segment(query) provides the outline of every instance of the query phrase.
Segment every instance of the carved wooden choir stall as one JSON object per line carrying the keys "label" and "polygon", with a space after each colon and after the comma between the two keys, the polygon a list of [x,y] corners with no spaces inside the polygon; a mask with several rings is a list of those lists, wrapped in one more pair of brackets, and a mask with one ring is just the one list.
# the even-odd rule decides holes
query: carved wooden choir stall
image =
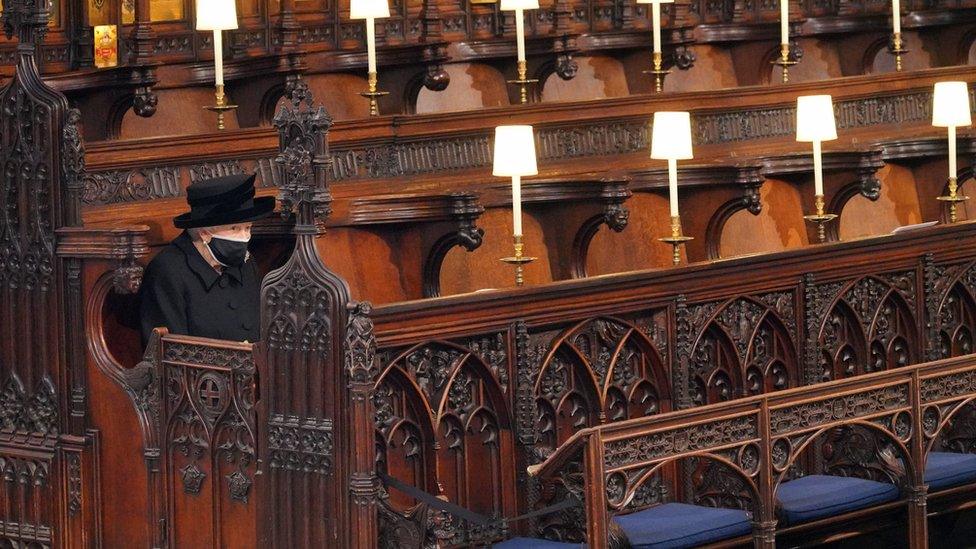
{"label": "carved wooden choir stall", "polygon": [[[935,84],[959,81],[969,113],[976,56],[976,4],[904,0],[892,34],[892,5],[882,2],[544,1],[526,13],[525,45],[520,47],[523,10],[488,2],[393,2],[376,25],[376,53],[348,2],[237,0],[237,29],[196,32],[201,16],[194,2],[159,0],[86,1],[2,0],[5,39],[0,44],[0,549],[83,547],[455,548],[812,546],[858,537],[888,546],[953,546],[966,537],[976,496],[976,224],[970,219],[976,136],[933,126]],[[170,220],[186,209],[185,190],[192,181],[255,172],[259,196],[277,196],[276,215],[254,223],[251,250],[261,275],[261,342],[232,342],[173,334],[159,327],[144,348],[139,336],[139,291],[145,264],[178,233]],[[532,124],[539,173],[513,184],[492,174],[494,127]],[[681,159],[675,186],[665,160],[650,159],[655,112],[689,111],[694,160]],[[816,154],[797,140],[797,98],[830,93],[838,137]],[[116,34],[115,65],[104,68],[99,42]],[[651,53],[654,11],[662,10],[663,33]],[[517,207],[523,227],[514,257],[512,222]],[[681,216],[668,200],[680,193]]]}

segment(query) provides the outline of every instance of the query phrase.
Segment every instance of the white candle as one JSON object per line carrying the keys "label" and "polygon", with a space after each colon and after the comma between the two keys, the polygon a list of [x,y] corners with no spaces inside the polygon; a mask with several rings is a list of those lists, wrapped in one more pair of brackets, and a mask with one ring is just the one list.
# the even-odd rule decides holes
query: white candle
{"label": "white candle", "polygon": [[224,81],[222,57],[222,30],[214,30],[213,33],[214,60],[215,68],[215,82],[216,86],[224,86]]}
{"label": "white candle", "polygon": [[524,17],[522,9],[516,9],[515,12],[517,39],[517,57],[518,61],[525,61],[524,25]]}
{"label": "white candle", "polygon": [[892,0],[893,22],[893,32],[896,34],[901,34],[900,8],[900,0]]}
{"label": "white candle", "polygon": [[815,195],[820,196],[824,195],[823,188],[823,179],[822,158],[821,141],[813,141],[814,170],[815,180]]}
{"label": "white candle", "polygon": [[953,178],[957,178],[957,166],[956,133],[956,126],[948,126],[949,166],[949,177]]}
{"label": "white candle", "polygon": [[678,200],[677,177],[677,159],[668,159],[669,192],[669,197],[670,213],[671,217],[676,217],[679,215]]}
{"label": "white candle", "polygon": [[652,5],[653,44],[653,49],[654,53],[661,53],[661,7],[659,2],[653,2]]}
{"label": "white candle", "polygon": [[522,223],[521,200],[521,191],[520,176],[514,175],[512,179],[513,215],[513,233],[516,237],[522,235]]}
{"label": "white candle", "polygon": [[781,44],[789,44],[789,0],[780,0],[780,8],[781,15],[780,19],[781,29]]}
{"label": "white candle", "polygon": [[375,24],[373,18],[366,18],[367,40],[368,66],[368,72],[372,73],[376,73],[375,32]]}

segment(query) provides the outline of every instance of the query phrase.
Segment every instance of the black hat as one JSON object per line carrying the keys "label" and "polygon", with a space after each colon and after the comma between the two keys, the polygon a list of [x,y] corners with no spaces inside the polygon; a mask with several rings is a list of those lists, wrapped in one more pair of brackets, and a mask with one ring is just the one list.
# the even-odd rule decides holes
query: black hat
{"label": "black hat", "polygon": [[254,186],[255,174],[236,174],[198,181],[187,187],[187,201],[192,210],[174,218],[174,226],[182,229],[226,225],[253,221],[268,216],[275,208],[275,198],[271,196],[254,198],[255,190]]}

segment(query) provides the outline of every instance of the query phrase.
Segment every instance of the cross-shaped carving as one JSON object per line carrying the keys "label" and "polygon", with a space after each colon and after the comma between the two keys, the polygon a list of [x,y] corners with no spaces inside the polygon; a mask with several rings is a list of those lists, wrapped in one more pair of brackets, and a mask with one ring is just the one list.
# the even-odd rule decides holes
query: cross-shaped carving
{"label": "cross-shaped carving", "polygon": [[206,378],[201,383],[199,389],[199,400],[210,410],[216,410],[219,408],[221,400],[221,391],[216,381],[210,378]]}

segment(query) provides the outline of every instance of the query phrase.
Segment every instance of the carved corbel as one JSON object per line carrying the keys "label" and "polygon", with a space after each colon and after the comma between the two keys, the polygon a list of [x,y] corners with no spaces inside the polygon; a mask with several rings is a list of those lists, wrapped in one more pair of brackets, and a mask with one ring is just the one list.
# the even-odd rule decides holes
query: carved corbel
{"label": "carved corbel", "polygon": [[709,259],[717,259],[721,257],[720,248],[721,238],[724,227],[728,220],[737,212],[743,210],[747,211],[756,217],[762,212],[762,205],[760,197],[759,185],[745,187],[742,196],[731,199],[720,207],[711,218],[706,229],[706,252]]}
{"label": "carved corbel", "polygon": [[133,110],[139,117],[150,117],[154,115],[156,111],[158,102],[158,97],[154,92],[151,86],[142,86],[136,88],[133,98]]}
{"label": "carved corbel", "polygon": [[633,195],[629,188],[629,180],[625,179],[606,180],[601,191],[600,198],[603,202],[604,206],[603,212],[590,218],[584,222],[574,238],[572,272],[573,278],[586,278],[586,260],[590,244],[602,225],[605,225],[615,232],[621,232],[626,228],[629,218],[629,210],[624,206],[624,202]]}
{"label": "carved corbel", "polygon": [[450,82],[450,76],[444,69],[443,62],[448,59],[445,44],[430,44],[424,48],[422,55],[422,59],[425,65],[425,70],[423,80],[423,86],[432,91],[442,91],[447,88]]}
{"label": "carved corbel", "polygon": [[681,70],[688,70],[692,68],[697,59],[697,57],[692,46],[688,45],[678,45],[673,50],[671,54],[671,61],[673,66]]}
{"label": "carved corbel", "polygon": [[456,224],[456,231],[443,236],[434,244],[425,261],[423,276],[423,289],[425,297],[436,297],[440,295],[440,272],[444,259],[449,251],[458,245],[469,252],[479,248],[483,241],[484,229],[476,226],[476,221],[484,211],[484,207],[477,202],[477,195],[466,193],[457,193],[451,195],[450,216]]}

